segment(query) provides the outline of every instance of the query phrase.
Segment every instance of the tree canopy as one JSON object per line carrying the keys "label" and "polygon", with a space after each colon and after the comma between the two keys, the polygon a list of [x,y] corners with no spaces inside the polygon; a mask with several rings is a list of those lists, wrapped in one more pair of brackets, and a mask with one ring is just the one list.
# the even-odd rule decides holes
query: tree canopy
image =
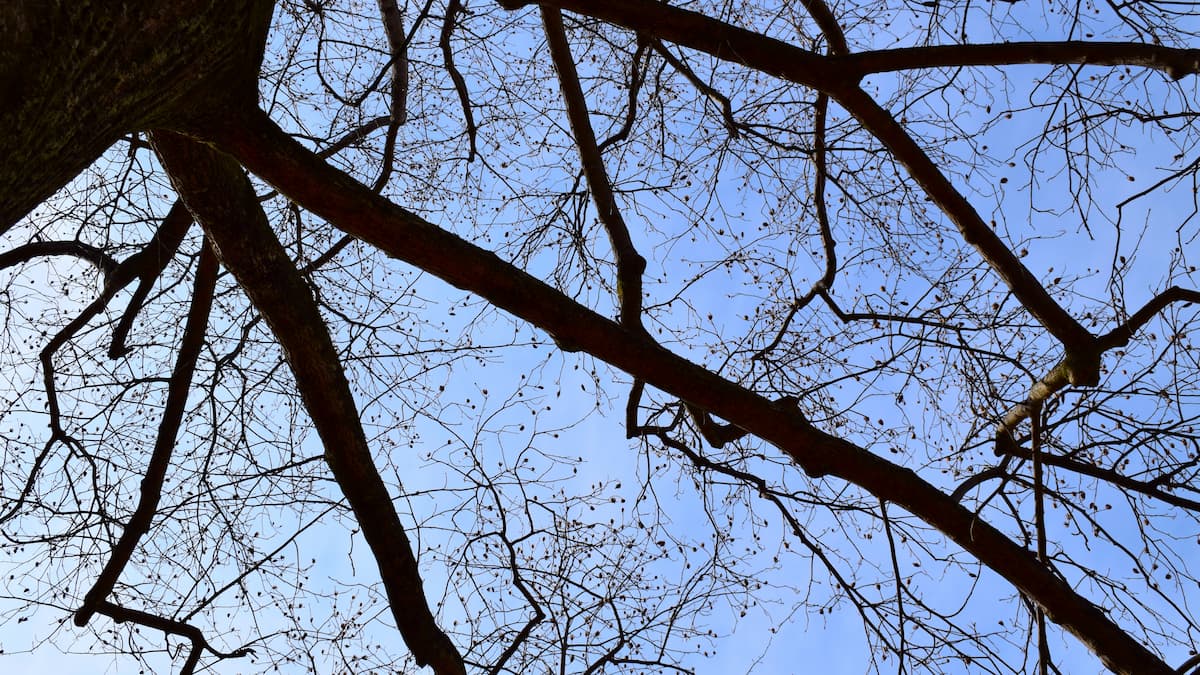
{"label": "tree canopy", "polygon": [[867,2],[553,1],[153,0],[16,0],[0,6],[0,290],[3,294],[0,510],[7,625],[32,624],[29,649],[81,649],[157,667],[368,672],[428,666],[435,672],[691,672],[713,654],[745,670],[834,614],[856,616],[863,668],[881,672],[1067,672],[1081,662],[1123,673],[1177,673],[1197,669],[1200,523],[1196,266],[1200,15],[1187,3]]}

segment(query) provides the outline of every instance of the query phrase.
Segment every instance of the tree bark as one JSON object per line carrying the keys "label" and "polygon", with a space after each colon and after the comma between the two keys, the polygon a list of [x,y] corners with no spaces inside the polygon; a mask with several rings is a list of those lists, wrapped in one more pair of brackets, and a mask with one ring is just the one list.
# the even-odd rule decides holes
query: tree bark
{"label": "tree bark", "polygon": [[124,134],[153,127],[169,126],[197,114],[219,114],[229,101],[255,104],[257,93],[257,77],[274,4],[273,0],[136,0],[114,3],[103,0],[7,0],[0,4],[0,154],[5,160],[0,169],[0,234],[76,176]]}

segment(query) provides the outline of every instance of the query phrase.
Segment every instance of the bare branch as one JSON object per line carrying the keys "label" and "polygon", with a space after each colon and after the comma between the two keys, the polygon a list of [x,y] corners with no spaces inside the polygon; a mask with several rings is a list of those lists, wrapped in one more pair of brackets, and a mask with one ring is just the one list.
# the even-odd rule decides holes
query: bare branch
{"label": "bare branch", "polygon": [[[1159,482],[1133,479],[1116,470],[1100,467],[1093,464],[1062,456],[1043,452],[1040,461],[1046,465],[1057,467],[1067,471],[1100,479],[1122,489],[1137,493],[1189,511],[1200,513],[1200,501],[1186,498],[1164,490]],[[1033,451],[1015,443],[1004,448],[1005,455],[1025,459],[1032,459]]]}
{"label": "bare branch", "polygon": [[239,658],[252,654],[253,650],[249,648],[243,648],[228,653],[215,650],[209,644],[200,629],[192,625],[139,610],[120,606],[103,599],[96,608],[97,612],[109,617],[118,623],[131,622],[168,633],[181,636],[191,641],[192,647],[188,657],[180,671],[181,675],[193,675],[203,652],[207,651],[222,659]]}
{"label": "bare branch", "polygon": [[450,41],[458,15],[463,11],[461,0],[449,0],[439,39],[439,45],[443,55],[443,61],[454,85],[463,112],[469,146],[468,162],[473,161],[477,153],[476,142],[477,130],[468,88],[464,78],[455,63],[453,52]]}
{"label": "bare branch", "polygon": [[830,72],[824,57],[815,53],[772,38],[713,19],[702,14],[664,3],[645,0],[613,0],[606,2],[590,2],[586,0],[556,0],[551,2],[533,3],[521,1],[500,0],[500,6],[513,9],[533,4],[560,9],[599,19],[628,29],[710,54],[720,59],[749,66],[775,76],[820,90],[830,91],[836,86],[847,82],[843,74]]}
{"label": "bare branch", "polygon": [[[1068,361],[1073,355],[1069,354],[1034,385],[1025,400],[1009,409],[998,424],[996,434],[996,454],[1012,454],[1015,441],[1013,437],[1017,426],[1029,417],[1036,408],[1072,383],[1071,375],[1079,366]],[[1200,291],[1185,289],[1173,286],[1155,296],[1125,321],[1096,340],[1096,361],[1108,350],[1127,346],[1135,333],[1170,304],[1176,302],[1200,302]]]}
{"label": "bare branch", "polygon": [[1073,383],[1094,385],[1098,376],[1098,357],[1094,349],[1094,337],[1073,317],[1054,300],[1046,289],[992,229],[893,116],[877,104],[868,94],[856,87],[847,87],[833,96],[894,154],[914,178],[955,224],[965,241],[975,247],[985,262],[1006,282],[1014,297],[1060,341],[1070,353],[1077,353],[1078,357],[1072,359],[1073,370],[1068,375]]}
{"label": "bare branch", "polygon": [[107,283],[119,264],[109,254],[97,247],[78,241],[35,241],[20,246],[0,254],[0,270],[44,257],[59,256],[75,257],[90,263],[100,271]]}
{"label": "bare branch", "polygon": [[[220,259],[240,283],[279,339],[306,407],[323,442],[328,465],[351,506],[376,559],[400,634],[420,665],[431,665],[439,675],[460,675],[466,671],[456,647],[437,625],[424,596],[422,582],[410,542],[371,455],[354,399],[330,337],[310,291],[274,235],[244,173],[230,158],[176,134],[160,132],[154,134],[154,144],[182,198],[212,239]],[[216,180],[224,187],[220,191],[207,188]]]}
{"label": "bare branch", "polygon": [[909,470],[819,430],[796,414],[663,349],[645,336],[603,318],[513,266],[380,197],[299,146],[263,114],[255,112],[206,131],[215,142],[285,194],[350,233],[461,288],[478,293],[489,301],[653,385],[719,416],[779,447],[811,476],[836,475],[917,515],[974,555],[1045,608],[1048,617],[1077,635],[1111,669],[1125,673],[1169,673],[1167,665],[1044,566],[1029,552]]}
{"label": "bare branch", "polygon": [[408,65],[408,47],[403,22],[403,16],[395,0],[377,0],[391,53],[392,84],[391,91],[391,117],[393,124],[403,125],[407,118],[407,101],[409,84]]}
{"label": "bare branch", "polygon": [[163,219],[153,238],[143,249],[125,261],[113,277],[106,292],[114,293],[124,287],[135,278],[140,281],[113,332],[108,353],[109,358],[116,359],[123,357],[131,351],[127,344],[128,335],[154,284],[175,256],[182,241],[192,223],[191,215],[181,201],[176,201]]}
{"label": "bare branch", "polygon": [[[623,0],[601,3],[566,0],[544,4],[592,16],[737,63],[825,92],[845,108],[907,168],[914,179],[957,226],[961,234],[1008,285],[1017,300],[1072,352],[1078,353],[1072,361],[1080,370],[1071,374],[1071,380],[1082,384],[1095,383],[1094,338],[1050,296],[1036,279],[893,116],[856,85],[862,76],[848,69],[838,69],[829,58],[700,14],[648,0]],[[502,2],[507,7],[524,5]]]}
{"label": "bare branch", "polygon": [[1176,302],[1195,303],[1200,302],[1200,291],[1173,286],[1155,296],[1120,325],[1097,339],[1099,348],[1105,351],[1115,348],[1125,347],[1136,333],[1155,316],[1170,304]]}
{"label": "bare branch", "polygon": [[659,40],[651,38],[650,44],[675,70],[679,72],[701,92],[718,105],[725,126],[730,136],[735,138],[740,135],[739,124],[734,116],[732,104],[728,97],[700,78],[691,67],[673,53]]}
{"label": "bare branch", "polygon": [[617,290],[621,324],[631,330],[642,330],[642,276],[646,268],[646,260],[637,252],[621,212],[603,161],[589,117],[586,100],[580,84],[560,14],[557,10],[543,9],[542,16],[548,43],[559,79],[567,112],[596,209],[612,244],[617,268]]}
{"label": "bare branch", "polygon": [[780,344],[796,314],[820,294],[844,322],[850,320],[836,305],[829,294],[835,280],[837,271],[836,241],[833,236],[828,211],[826,192],[828,180],[828,150],[826,140],[827,129],[828,95],[820,93],[814,105],[814,146],[813,151],[815,176],[814,181],[813,197],[825,260],[825,268],[822,277],[815,282],[804,295],[793,301],[773,340],[753,355],[753,359],[762,359]]}
{"label": "bare branch", "polygon": [[938,45],[859,52],[831,59],[832,67],[845,67],[862,77],[868,74],[930,68],[1000,66],[1025,64],[1062,65],[1127,66],[1158,70],[1175,80],[1200,72],[1200,49],[1182,49],[1150,44],[1072,41],[1062,42],[1017,42],[985,44]]}
{"label": "bare branch", "polygon": [[101,603],[107,599],[142,537],[148,532],[158,507],[164,482],[185,410],[197,360],[203,343],[210,313],[218,268],[216,257],[207,241],[202,249],[193,290],[192,299],[174,368],[168,386],[167,396],[154,447],[141,483],[138,503],[105,565],[74,616],[75,626],[85,626]]}

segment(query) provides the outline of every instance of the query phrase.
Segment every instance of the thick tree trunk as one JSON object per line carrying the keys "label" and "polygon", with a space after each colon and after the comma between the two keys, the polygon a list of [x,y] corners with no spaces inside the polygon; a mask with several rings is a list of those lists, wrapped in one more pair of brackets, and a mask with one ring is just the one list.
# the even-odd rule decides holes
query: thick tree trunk
{"label": "thick tree trunk", "polygon": [[99,0],[6,0],[0,4],[0,157],[0,234],[77,175],[124,134],[156,126],[172,126],[177,119],[198,114],[218,114],[234,101],[255,104],[257,77],[274,4],[272,0],[135,0],[116,3]]}

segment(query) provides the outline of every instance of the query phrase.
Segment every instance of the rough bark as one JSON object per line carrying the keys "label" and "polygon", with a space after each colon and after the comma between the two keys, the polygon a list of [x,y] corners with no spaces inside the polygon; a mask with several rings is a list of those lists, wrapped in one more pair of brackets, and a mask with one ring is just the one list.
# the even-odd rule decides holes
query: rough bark
{"label": "rough bark", "polygon": [[117,4],[98,0],[7,0],[0,5],[0,135],[0,155],[6,158],[0,173],[0,234],[73,178],[124,134],[156,126],[166,126],[198,112],[221,113],[224,98],[255,102],[257,74],[274,5],[273,0],[134,0]]}

